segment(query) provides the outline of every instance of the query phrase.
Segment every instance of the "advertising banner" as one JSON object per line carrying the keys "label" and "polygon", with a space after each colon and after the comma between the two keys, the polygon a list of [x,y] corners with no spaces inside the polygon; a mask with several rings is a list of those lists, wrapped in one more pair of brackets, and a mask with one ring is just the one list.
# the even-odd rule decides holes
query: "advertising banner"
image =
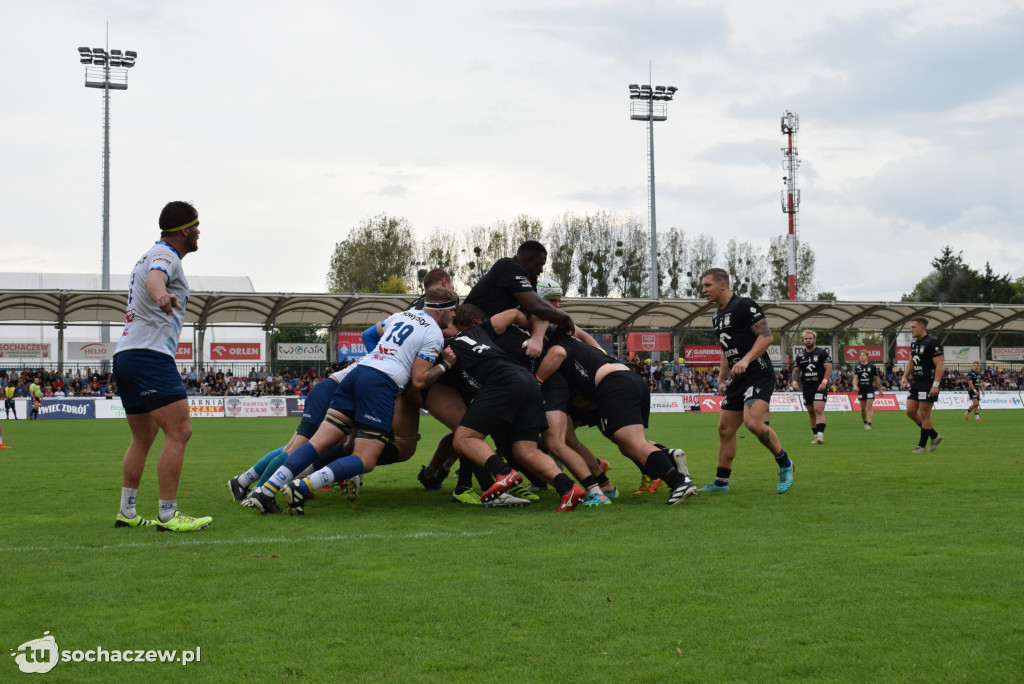
{"label": "advertising banner", "polygon": [[911,351],[909,346],[897,346],[895,350],[895,358],[894,360],[897,365],[905,366],[910,359],[911,355]]}
{"label": "advertising banner", "polygon": [[862,350],[868,353],[868,362],[879,363],[883,361],[883,348],[880,346],[844,346],[844,362],[856,364],[859,363],[859,355]]}
{"label": "advertising banner", "polygon": [[103,343],[101,342],[68,342],[67,347],[67,359],[73,361],[79,361],[83,360],[94,361],[107,361],[112,360],[116,342]]}
{"label": "advertising banner", "polygon": [[175,360],[193,360],[193,342],[180,342],[178,345],[175,356]]}
{"label": "advertising banner", "polygon": [[943,355],[945,363],[970,363],[974,361],[981,361],[980,347],[976,346],[943,346]]}
{"label": "advertising banner", "polygon": [[701,395],[700,409],[702,413],[721,413],[721,401],[722,397],[719,395]]}
{"label": "advertising banner", "polygon": [[255,417],[260,416],[283,417],[287,415],[287,400],[283,397],[257,397],[238,396],[224,398],[224,417]]}
{"label": "advertising banner", "polygon": [[362,340],[361,332],[355,331],[338,331],[337,338],[338,358],[339,362],[346,359],[351,360],[357,360],[363,357],[367,352]]}
{"label": "advertising banner", "polygon": [[699,406],[701,397],[695,394],[656,393],[651,395],[651,412],[658,413],[674,413],[691,411],[695,406]]}
{"label": "advertising banner", "polygon": [[825,411],[851,411],[852,407],[849,394],[845,393],[830,393],[827,398],[825,409]]}
{"label": "advertising banner", "polygon": [[1024,408],[1024,401],[1020,392],[991,391],[983,394],[980,399],[980,407],[983,409],[1020,409]]}
{"label": "advertising banner", "polygon": [[327,345],[322,343],[278,343],[276,346],[278,360],[311,361],[322,361],[327,359]]}
{"label": "advertising banner", "polygon": [[992,360],[1001,361],[1024,361],[1024,347],[994,347],[990,349]]}
{"label": "advertising banner", "polygon": [[120,398],[95,400],[95,417],[99,419],[121,419],[125,418],[125,412]]}
{"label": "advertising banner", "polygon": [[286,398],[287,415],[290,417],[296,417],[300,418],[303,416],[306,397]]}
{"label": "advertising banner", "polygon": [[91,419],[95,417],[94,399],[52,398],[44,398],[42,405],[39,409],[39,419]]}
{"label": "advertising banner", "polygon": [[211,346],[210,359],[214,361],[258,361],[261,357],[261,343],[213,343]]}
{"label": "advertising banner", "polygon": [[[900,410],[900,405],[896,397],[891,393],[884,393],[880,394],[876,392],[872,406],[874,410],[891,411]],[[847,393],[851,406],[851,410],[859,412],[861,408],[858,393]]]}
{"label": "advertising banner", "polygon": [[[31,406],[29,400],[24,398],[14,398],[14,410],[12,411],[10,419],[13,420],[17,417],[17,419],[25,419],[31,410]],[[0,412],[0,420],[7,420],[7,413],[5,409]]]}
{"label": "advertising banner", "polygon": [[722,358],[722,351],[720,345],[685,345],[683,350],[685,363],[689,365],[702,366],[716,366],[720,365]]}
{"label": "advertising banner", "polygon": [[51,343],[0,342],[0,358],[8,359],[17,358],[28,358],[35,359],[51,357]]}
{"label": "advertising banner", "polygon": [[771,398],[770,407],[771,412],[795,412],[804,411],[803,399],[801,393],[791,392],[774,392]]}
{"label": "advertising banner", "polygon": [[781,345],[770,345],[768,349],[768,353],[771,360],[774,365],[778,366],[783,363],[782,358],[782,350]]}
{"label": "advertising banner", "polygon": [[193,396],[188,398],[190,416],[193,418],[203,418],[224,417],[224,397],[201,397]]}
{"label": "advertising banner", "polygon": [[671,351],[671,334],[668,332],[658,332],[650,331],[648,332],[634,332],[629,334],[627,338],[627,350],[630,352],[636,352]]}
{"label": "advertising banner", "polygon": [[614,356],[614,336],[610,333],[592,333],[592,336],[604,351],[610,356]]}

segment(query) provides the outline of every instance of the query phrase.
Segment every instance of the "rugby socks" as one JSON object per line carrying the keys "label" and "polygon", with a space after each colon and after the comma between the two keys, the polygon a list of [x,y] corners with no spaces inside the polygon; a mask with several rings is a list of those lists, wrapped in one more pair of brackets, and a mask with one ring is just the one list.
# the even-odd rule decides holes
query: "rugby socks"
{"label": "rugby socks", "polygon": [[784,468],[791,467],[793,464],[785,450],[783,449],[778,455],[774,457],[776,461],[780,468]]}
{"label": "rugby socks", "polygon": [[283,447],[279,447],[261,457],[252,468],[237,477],[239,484],[243,487],[247,487],[251,484],[258,481],[261,476],[276,456],[283,452]]}
{"label": "rugby socks", "polygon": [[512,471],[512,469],[504,459],[496,453],[493,453],[487,460],[484,465],[487,471],[493,476],[498,477],[496,476],[506,475]]}
{"label": "rugby socks", "polygon": [[398,448],[393,442],[390,442],[384,446],[377,460],[377,465],[381,466],[394,464],[400,462],[400,456]]}
{"label": "rugby socks", "polygon": [[[469,470],[477,480],[480,486],[482,492],[490,488],[490,486],[494,484],[494,479],[485,467],[469,461]],[[469,485],[471,488],[471,480]]]}
{"label": "rugby socks", "polygon": [[933,439],[939,435],[934,429],[928,429],[920,428],[920,434],[919,447],[924,448],[927,444],[929,438]]}
{"label": "rugby socks", "polygon": [[565,495],[572,491],[574,483],[570,477],[564,473],[559,473],[553,480],[552,484],[560,497]]}
{"label": "rugby socks", "polygon": [[362,460],[356,456],[344,456],[327,465],[306,478],[299,480],[299,488],[304,494],[308,494],[318,488],[329,485],[334,482],[342,482],[365,472]]}
{"label": "rugby socks", "polygon": [[824,423],[819,423],[816,427],[816,431],[823,436],[826,428],[826,424]]}
{"label": "rugby socks", "polygon": [[122,487],[120,510],[121,514],[127,518],[132,518],[137,515],[136,506],[137,488],[132,488]]}
{"label": "rugby socks", "polygon": [[283,449],[276,455],[273,458],[264,469],[259,479],[256,484],[256,487],[260,487],[264,485],[271,475],[282,465],[286,462],[289,455]]}
{"label": "rugby socks", "polygon": [[173,518],[177,510],[177,500],[165,500],[159,499],[159,512],[158,516],[160,522],[167,522]]}
{"label": "rugby socks", "polygon": [[580,483],[587,492],[589,494],[602,493],[595,475],[589,475],[583,478]]}
{"label": "rugby socks", "polygon": [[643,471],[652,479],[661,479],[674,489],[680,486],[685,482],[686,476],[677,469],[668,453],[664,449],[650,452],[647,458]]}
{"label": "rugby socks", "polygon": [[716,477],[713,483],[717,486],[724,486],[728,485],[728,482],[731,475],[731,468],[726,468],[718,467],[716,471]]}
{"label": "rugby socks", "polygon": [[458,494],[466,491],[472,488],[472,480],[474,472],[473,464],[468,458],[459,457],[459,468],[457,472],[457,481],[454,493]]}

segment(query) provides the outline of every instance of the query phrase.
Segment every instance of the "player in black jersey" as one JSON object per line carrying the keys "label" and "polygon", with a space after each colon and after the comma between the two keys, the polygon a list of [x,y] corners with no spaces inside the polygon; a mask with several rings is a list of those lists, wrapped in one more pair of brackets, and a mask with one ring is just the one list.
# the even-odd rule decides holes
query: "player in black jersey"
{"label": "player in black jersey", "polygon": [[812,444],[823,444],[826,425],[825,408],[827,402],[828,388],[833,366],[831,356],[828,350],[816,346],[816,332],[806,329],[802,334],[805,349],[800,351],[796,355],[792,372],[791,381],[794,390],[802,388],[805,405],[809,415],[813,437]]}
{"label": "player in black jersey", "polygon": [[874,364],[869,362],[868,352],[863,350],[858,354],[859,364],[852,373],[852,380],[858,391],[858,398],[864,429],[871,430],[873,417],[873,403],[877,389],[881,394],[881,380],[877,369]]}
{"label": "player in black jersey", "polygon": [[718,305],[712,319],[723,353],[719,376],[719,392],[723,394],[718,432],[720,439],[718,467],[715,480],[699,491],[728,491],[732,464],[737,448],[736,432],[743,423],[772,454],[779,466],[778,494],[784,493],[792,487],[794,465],[783,448],[777,435],[766,423],[775,381],[774,368],[767,352],[773,337],[761,308],[751,299],[734,295],[730,289],[728,272],[720,268],[712,268],[702,274],[701,287],[706,300]]}
{"label": "player in black jersey", "polygon": [[552,459],[537,449],[540,432],[547,427],[539,385],[535,377],[497,344],[494,340],[513,323],[526,325],[526,319],[522,312],[512,308],[489,319],[474,305],[462,305],[457,312],[454,325],[460,331],[449,343],[458,358],[453,368],[476,392],[455,432],[454,445],[458,451],[475,462],[483,464],[495,477],[496,484],[482,494],[481,499],[486,502],[521,482],[522,478],[483,440],[500,429],[505,432],[514,457],[555,488],[562,500],[556,512],[571,511],[579,504],[586,492],[557,467]]}
{"label": "player in black jersey", "polygon": [[606,355],[598,349],[575,338],[558,331],[553,334],[553,341],[566,350],[566,356],[561,365],[561,370],[573,392],[596,406],[599,428],[603,435],[613,442],[622,454],[631,460],[652,479],[661,479],[672,488],[667,504],[674,505],[684,501],[696,492],[696,488],[689,476],[685,461],[685,453],[680,449],[669,449],[648,440],[646,433],[650,409],[650,393],[647,384],[627,366]]}
{"label": "player in black jersey", "polygon": [[911,453],[920,453],[926,451],[927,440],[931,437],[931,446],[927,451],[934,451],[944,438],[933,428],[932,415],[933,406],[938,396],[944,369],[943,349],[937,338],[927,333],[927,318],[917,317],[911,320],[910,328],[913,339],[911,346],[911,355],[901,380],[901,387],[911,389],[907,401],[907,414],[920,428],[920,437],[919,444]]}
{"label": "player in black jersey", "polygon": [[980,407],[980,397],[982,393],[982,381],[983,375],[981,371],[981,365],[979,361],[975,361],[972,366],[972,370],[967,373],[967,386],[969,399],[972,403],[968,408],[964,415],[964,420],[969,420],[970,412],[974,412],[976,422],[981,421],[979,413]]}

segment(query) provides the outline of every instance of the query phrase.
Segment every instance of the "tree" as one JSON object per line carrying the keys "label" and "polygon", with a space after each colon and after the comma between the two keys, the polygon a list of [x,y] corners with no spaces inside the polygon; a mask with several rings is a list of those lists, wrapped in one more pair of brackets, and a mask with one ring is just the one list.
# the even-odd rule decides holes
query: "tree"
{"label": "tree", "polygon": [[366,219],[343,241],[336,244],[327,276],[327,289],[332,292],[377,292],[393,277],[402,278],[408,276],[416,245],[407,219],[381,214],[371,219]]}
{"label": "tree", "polygon": [[1011,303],[1019,290],[1008,274],[998,275],[992,271],[990,263],[986,262],[984,273],[979,273],[963,260],[963,252],[953,253],[953,248],[947,245],[942,248],[939,256],[930,262],[934,270],[919,282],[911,293],[903,295],[903,301],[951,302],[958,303]]}
{"label": "tree", "polygon": [[729,273],[732,291],[739,295],[755,299],[760,299],[764,288],[764,259],[758,249],[748,242],[737,242],[734,238],[729,240],[724,254],[725,262],[725,270]]}
{"label": "tree", "polygon": [[545,233],[542,241],[548,251],[548,259],[546,268],[553,280],[557,281],[562,288],[563,292],[568,292],[570,285],[574,284],[579,251],[582,246],[582,237],[586,220],[571,213],[566,213],[560,221],[554,222]]}
{"label": "tree", "polygon": [[689,259],[684,290],[684,296],[698,298],[702,297],[701,282],[702,274],[714,266],[717,255],[717,246],[714,238],[706,234],[701,234],[689,244]]}
{"label": "tree", "polygon": [[629,217],[618,232],[619,236],[613,252],[612,282],[618,294],[628,298],[648,297],[650,293],[650,278],[648,262],[649,256],[649,236],[644,227],[635,217]]}
{"label": "tree", "polygon": [[667,297],[680,298],[687,296],[685,292],[685,285],[684,270],[688,261],[688,248],[684,232],[672,227],[668,232],[660,235],[658,240],[659,248],[658,256],[659,266],[659,293]]}
{"label": "tree", "polygon": [[458,238],[452,232],[435,229],[430,236],[419,244],[416,253],[416,261],[423,263],[418,265],[416,283],[421,286],[419,271],[423,271],[424,276],[427,270],[438,268],[443,269],[456,280],[461,271],[460,247]]}

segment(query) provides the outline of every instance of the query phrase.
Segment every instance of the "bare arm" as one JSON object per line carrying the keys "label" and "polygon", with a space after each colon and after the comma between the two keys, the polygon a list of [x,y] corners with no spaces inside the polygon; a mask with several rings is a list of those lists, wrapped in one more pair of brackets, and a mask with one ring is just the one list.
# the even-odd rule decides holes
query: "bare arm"
{"label": "bare arm", "polygon": [[938,395],[940,385],[944,375],[944,360],[943,356],[937,356],[933,359],[935,366],[935,374],[933,384],[929,391],[930,396],[931,394]]}
{"label": "bare arm", "polygon": [[174,308],[181,309],[182,307],[175,296],[167,292],[166,285],[169,279],[166,273],[158,269],[151,269],[147,275],[145,282],[146,291],[149,296],[165,314],[170,315]]}
{"label": "bare arm", "polygon": [[410,379],[410,385],[415,390],[421,390],[433,384],[456,362],[457,358],[449,346],[442,350],[441,359],[436,365],[420,357],[415,358]]}
{"label": "bare arm", "polygon": [[819,386],[819,390],[827,389],[828,384],[832,377],[833,363],[824,363],[824,376],[820,385]]}
{"label": "bare arm", "polygon": [[526,316],[518,309],[509,309],[489,318],[490,325],[498,335],[502,334],[512,325],[518,325],[525,328],[528,324]]}
{"label": "bare arm", "polygon": [[517,292],[513,294],[522,310],[550,322],[555,323],[564,330],[570,333],[574,330],[575,324],[567,313],[553,306],[539,297],[536,292]]}
{"label": "bare arm", "polygon": [[574,336],[581,341],[591,346],[603,351],[603,349],[590,334],[576,326]]}
{"label": "bare arm", "polygon": [[900,387],[904,387],[908,384],[908,379],[913,370],[914,367],[912,355],[908,360],[902,377],[900,383]]}

